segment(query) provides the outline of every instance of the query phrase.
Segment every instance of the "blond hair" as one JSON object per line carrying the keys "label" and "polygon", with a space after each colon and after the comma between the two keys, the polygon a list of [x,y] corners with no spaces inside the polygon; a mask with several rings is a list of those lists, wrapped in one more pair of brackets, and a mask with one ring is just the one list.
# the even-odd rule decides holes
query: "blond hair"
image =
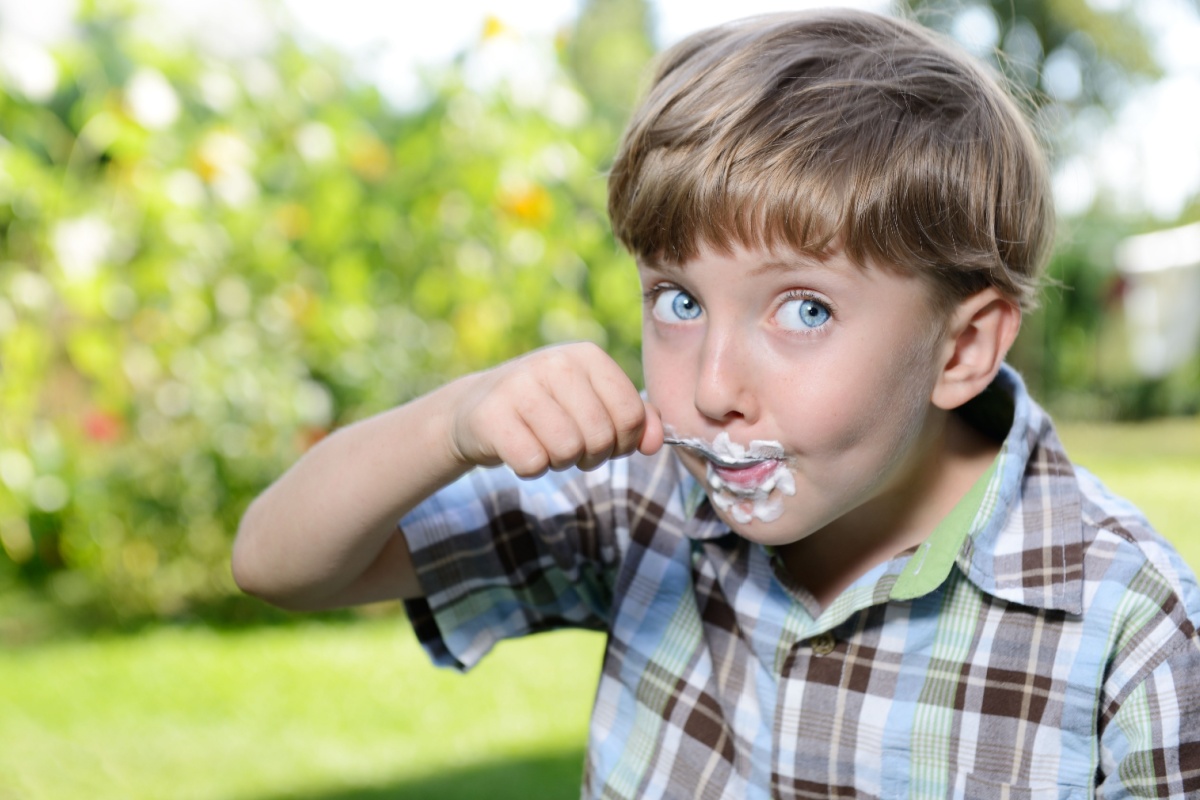
{"label": "blond hair", "polygon": [[922,275],[932,283],[934,304],[942,310],[990,284],[1025,309],[1032,306],[1053,235],[1053,209],[1044,154],[1022,112],[990,72],[935,34],[907,21],[864,12],[827,11],[764,15],[720,26],[690,36],[661,54],[648,93],[628,125],[609,176],[609,213],[617,237],[637,258],[679,264],[695,256],[702,244],[728,251],[732,244],[770,249],[783,246],[820,256],[841,247],[853,261]]}

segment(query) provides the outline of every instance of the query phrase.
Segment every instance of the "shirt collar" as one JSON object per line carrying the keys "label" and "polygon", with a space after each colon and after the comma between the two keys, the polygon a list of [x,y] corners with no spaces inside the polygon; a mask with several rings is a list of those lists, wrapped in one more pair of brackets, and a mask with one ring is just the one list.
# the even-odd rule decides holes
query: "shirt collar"
{"label": "shirt collar", "polygon": [[991,386],[967,412],[979,416],[972,421],[985,426],[1002,424],[1004,407],[1011,405],[1012,421],[995,466],[995,473],[989,484],[967,538],[955,561],[961,570],[982,591],[1005,600],[1037,608],[1079,614],[1083,605],[1083,544],[1082,501],[1074,471],[1048,415],[1030,397],[1018,373],[1005,364]]}

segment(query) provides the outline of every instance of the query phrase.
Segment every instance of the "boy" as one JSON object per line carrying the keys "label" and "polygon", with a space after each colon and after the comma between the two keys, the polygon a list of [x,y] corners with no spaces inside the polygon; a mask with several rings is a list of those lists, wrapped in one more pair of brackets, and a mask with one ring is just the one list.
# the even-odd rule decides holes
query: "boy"
{"label": "boy", "polygon": [[694,35],[663,54],[649,93],[627,130],[610,177],[610,213],[617,235],[636,257],[644,291],[644,398],[600,349],[583,343],[537,351],[343,430],[317,446],[248,509],[234,549],[234,573],[244,590],[301,610],[405,596],[418,635],[438,663],[470,668],[498,639],[566,625],[606,629],[609,639],[591,727],[583,793],[588,797],[988,797],[1193,796],[1200,790],[1200,650],[1192,621],[1200,617],[1200,592],[1190,571],[1136,511],[1068,461],[1050,423],[1003,360],[1033,295],[1051,238],[1052,212],[1043,157],[1020,114],[993,79],[941,40],[911,24],[869,14],[836,11],[759,17]]}

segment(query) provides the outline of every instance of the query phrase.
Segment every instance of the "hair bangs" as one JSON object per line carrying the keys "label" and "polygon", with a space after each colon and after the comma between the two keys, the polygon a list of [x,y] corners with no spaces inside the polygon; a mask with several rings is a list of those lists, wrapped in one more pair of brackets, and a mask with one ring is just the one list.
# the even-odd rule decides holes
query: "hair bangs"
{"label": "hair bangs", "polygon": [[932,286],[935,302],[943,310],[983,287],[994,285],[1024,308],[1031,308],[1053,233],[1053,208],[1044,156],[1020,111],[991,74],[918,27],[867,13],[811,13],[770,15],[704,32],[664,53],[647,97],[629,124],[609,176],[609,214],[617,238],[639,259],[682,264],[706,246],[727,252],[734,247],[791,250],[820,257],[839,249],[853,262],[918,275]]}
{"label": "hair bangs", "polygon": [[648,155],[643,169],[657,179],[643,182],[622,209],[610,209],[617,237],[637,259],[678,265],[696,256],[703,246],[726,252],[739,245],[748,249],[786,249],[817,255],[827,253],[846,237],[845,222],[848,217],[848,200],[829,185],[813,180],[814,174],[802,171],[782,178],[774,172],[797,172],[797,164],[780,161],[761,170],[757,164],[696,169],[697,156],[688,150],[659,149]]}

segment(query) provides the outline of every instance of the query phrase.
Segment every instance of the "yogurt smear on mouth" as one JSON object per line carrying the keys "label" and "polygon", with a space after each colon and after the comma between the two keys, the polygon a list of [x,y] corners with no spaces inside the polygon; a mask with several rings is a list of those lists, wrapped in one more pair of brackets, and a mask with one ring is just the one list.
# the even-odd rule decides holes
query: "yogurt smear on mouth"
{"label": "yogurt smear on mouth", "polygon": [[785,460],[785,452],[781,443],[769,440],[753,440],[745,446],[731,440],[727,432],[723,431],[710,443],[698,438],[687,439],[673,438],[673,443],[692,449],[706,458],[706,479],[710,490],[709,495],[714,504],[739,524],[746,524],[755,519],[765,522],[773,522],[781,516],[783,511],[783,496],[794,496],[796,492],[795,479]]}

